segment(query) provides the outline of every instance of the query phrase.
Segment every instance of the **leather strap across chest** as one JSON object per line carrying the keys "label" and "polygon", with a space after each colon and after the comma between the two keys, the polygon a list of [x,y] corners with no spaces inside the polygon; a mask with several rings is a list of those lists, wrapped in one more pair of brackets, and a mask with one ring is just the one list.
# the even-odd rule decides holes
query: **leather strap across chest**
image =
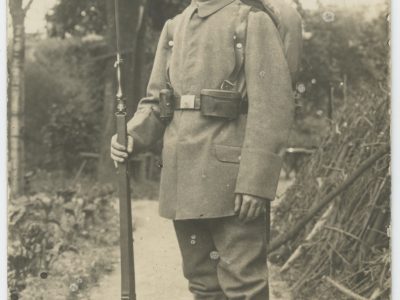
{"label": "leather strap across chest", "polygon": [[244,64],[245,54],[246,41],[247,29],[247,24],[248,16],[252,8],[252,7],[245,5],[239,4],[239,9],[238,14],[235,21],[235,30],[233,38],[234,45],[235,59],[235,65],[233,70],[227,79],[224,80],[221,85],[221,89],[228,90],[237,90],[237,86],[239,78],[240,73],[242,70]]}

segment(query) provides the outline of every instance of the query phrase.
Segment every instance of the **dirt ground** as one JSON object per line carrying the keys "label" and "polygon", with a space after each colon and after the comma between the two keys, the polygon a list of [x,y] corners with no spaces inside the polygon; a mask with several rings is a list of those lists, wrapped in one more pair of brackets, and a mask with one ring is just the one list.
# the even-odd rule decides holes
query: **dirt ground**
{"label": "dirt ground", "polygon": [[[175,234],[171,221],[158,217],[158,203],[154,201],[149,201],[143,200],[134,202],[133,209],[136,230],[134,234],[135,242],[135,260],[136,280],[137,298],[141,300],[186,300],[193,299],[187,288],[187,283],[182,274],[181,267],[181,260]],[[114,271],[102,279],[97,287],[93,288],[90,294],[90,300],[111,300],[120,298],[120,273],[119,262],[116,262]],[[291,300],[292,298],[286,284],[281,279],[278,273],[277,268],[272,265],[270,267],[270,278],[271,300]],[[289,185],[290,181],[281,181],[278,191],[278,196],[282,194]],[[117,254],[119,250],[117,247],[115,250]]]}

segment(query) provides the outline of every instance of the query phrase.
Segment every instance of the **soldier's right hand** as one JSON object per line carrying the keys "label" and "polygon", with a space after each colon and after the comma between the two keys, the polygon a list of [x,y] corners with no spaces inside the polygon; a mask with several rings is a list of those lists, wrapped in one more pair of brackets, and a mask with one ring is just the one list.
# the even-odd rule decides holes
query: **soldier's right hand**
{"label": "soldier's right hand", "polygon": [[111,139],[111,152],[110,150],[111,155],[110,155],[112,159],[116,162],[124,162],[133,151],[133,140],[132,136],[128,135],[127,138],[127,147],[118,143],[117,140],[117,135],[114,135]]}

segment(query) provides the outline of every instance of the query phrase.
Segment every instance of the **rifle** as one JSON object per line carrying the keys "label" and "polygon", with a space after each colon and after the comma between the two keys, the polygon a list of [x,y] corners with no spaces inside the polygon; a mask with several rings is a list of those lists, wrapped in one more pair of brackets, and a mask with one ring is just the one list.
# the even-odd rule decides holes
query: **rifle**
{"label": "rifle", "polygon": [[[120,242],[121,264],[121,300],[136,300],[135,285],[133,242],[132,222],[129,177],[127,165],[127,159],[123,163],[118,163],[117,172],[120,219]],[[117,83],[118,87],[116,97],[116,112],[117,142],[127,148],[127,117],[126,106],[122,83],[122,67],[123,61],[121,56],[120,43],[119,8],[119,0],[115,0],[115,15],[116,33],[117,55],[115,65],[117,76]]]}

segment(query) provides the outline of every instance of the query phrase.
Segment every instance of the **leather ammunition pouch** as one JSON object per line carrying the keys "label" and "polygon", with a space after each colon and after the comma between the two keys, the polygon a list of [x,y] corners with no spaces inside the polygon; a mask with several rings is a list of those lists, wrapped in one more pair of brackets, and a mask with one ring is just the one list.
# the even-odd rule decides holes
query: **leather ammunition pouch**
{"label": "leather ammunition pouch", "polygon": [[167,123],[172,120],[173,115],[175,107],[175,101],[174,92],[172,88],[165,88],[167,89],[162,89],[160,92],[159,98],[160,118],[163,122]]}
{"label": "leather ammunition pouch", "polygon": [[245,106],[240,93],[235,91],[222,90],[214,89],[203,89],[201,91],[200,100],[201,104],[200,109],[203,116],[212,117],[225,118],[231,120],[235,119],[242,113],[247,113],[247,110]]}

